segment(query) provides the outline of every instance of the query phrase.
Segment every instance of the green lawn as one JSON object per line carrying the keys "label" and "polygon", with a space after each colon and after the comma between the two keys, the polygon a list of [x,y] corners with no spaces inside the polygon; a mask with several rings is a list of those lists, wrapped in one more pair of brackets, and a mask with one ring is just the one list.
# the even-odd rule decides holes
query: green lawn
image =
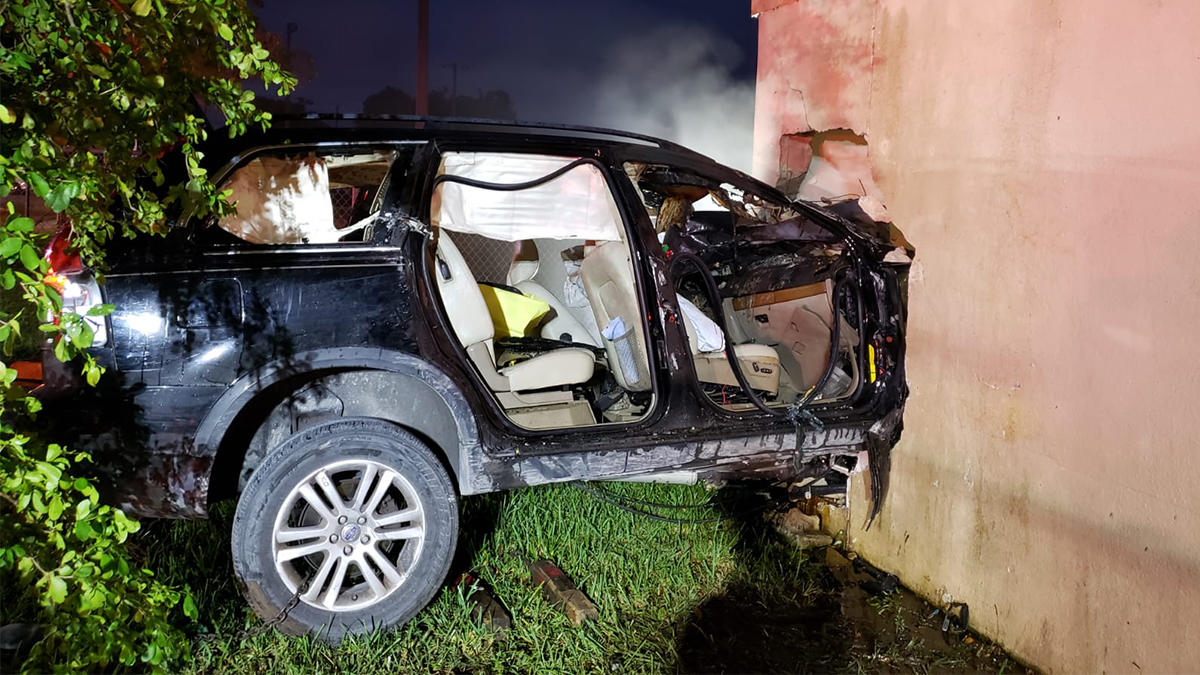
{"label": "green lawn", "polygon": [[[232,673],[289,672],[520,672],[913,672],[1022,670],[996,647],[976,638],[944,644],[931,608],[905,590],[889,596],[871,596],[855,585],[841,585],[819,560],[782,541],[757,512],[745,512],[754,496],[730,491],[718,493],[720,505],[681,514],[693,519],[733,513],[719,522],[681,525],[654,521],[621,510],[571,486],[551,486],[465,499],[458,558],[453,575],[473,568],[512,615],[513,627],[503,640],[473,621],[466,589],[447,586],[426,610],[397,633],[349,639],[337,648],[319,642],[285,637],[272,631],[246,636],[263,624],[244,605],[232,576],[228,541],[233,504],[222,504],[209,522],[152,522],[138,538],[150,568],[170,582],[191,587],[201,610],[189,671]],[[576,628],[525,582],[529,572],[513,550],[556,561],[599,606],[600,620]],[[628,484],[604,487],[628,497],[677,504],[699,504],[714,494],[702,487]]]}
{"label": "green lawn", "polygon": [[[150,567],[169,582],[189,585],[197,596],[203,629],[217,638],[196,643],[191,669],[199,671],[250,672],[311,670],[433,672],[463,671],[553,672],[674,671],[680,662],[678,643],[693,611],[707,598],[753,577],[755,585],[799,590],[812,586],[812,568],[787,546],[748,547],[742,542],[742,526],[734,521],[683,525],[657,522],[624,512],[572,487],[554,486],[465,499],[457,571],[475,569],[513,616],[513,628],[503,641],[473,622],[464,589],[446,587],[426,611],[397,633],[349,640],[336,649],[317,642],[288,638],[272,632],[243,639],[236,634],[260,624],[243,605],[232,577],[228,540],[233,508],[224,504],[208,522],[155,523],[141,538]],[[601,620],[577,628],[524,582],[529,574],[513,550],[556,561],[596,603]],[[682,504],[704,502],[710,492],[698,486],[615,485],[607,488],[650,500]],[[714,506],[687,516],[713,516]]]}

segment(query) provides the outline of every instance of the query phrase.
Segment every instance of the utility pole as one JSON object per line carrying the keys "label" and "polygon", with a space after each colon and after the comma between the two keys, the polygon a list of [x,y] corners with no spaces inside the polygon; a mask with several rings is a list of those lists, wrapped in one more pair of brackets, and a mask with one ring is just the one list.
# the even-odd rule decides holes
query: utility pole
{"label": "utility pole", "polygon": [[418,0],[418,28],[417,51],[417,76],[415,106],[416,115],[428,115],[428,65],[429,43],[429,0]]}

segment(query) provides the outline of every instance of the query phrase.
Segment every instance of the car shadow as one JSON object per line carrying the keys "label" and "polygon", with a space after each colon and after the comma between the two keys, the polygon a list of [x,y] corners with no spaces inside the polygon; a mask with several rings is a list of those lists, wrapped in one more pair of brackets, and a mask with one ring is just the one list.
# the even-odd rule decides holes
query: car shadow
{"label": "car shadow", "polygon": [[693,673],[721,673],[826,672],[845,669],[851,658],[849,637],[835,583],[799,549],[778,534],[764,516],[788,502],[779,500],[779,496],[752,490],[728,489],[718,492],[717,509],[737,524],[738,538],[735,550],[736,567],[729,575],[730,582],[722,592],[706,599],[682,620],[677,640],[678,671]]}

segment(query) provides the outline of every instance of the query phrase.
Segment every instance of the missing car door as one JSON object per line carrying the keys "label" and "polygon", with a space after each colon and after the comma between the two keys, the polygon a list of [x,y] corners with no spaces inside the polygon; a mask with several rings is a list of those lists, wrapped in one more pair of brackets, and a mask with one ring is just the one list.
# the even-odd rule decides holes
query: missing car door
{"label": "missing car door", "polygon": [[443,155],[429,205],[435,250],[434,280],[451,329],[484,387],[493,395],[509,420],[526,429],[575,428],[640,420],[654,407],[654,388],[645,321],[625,226],[601,166],[594,159],[518,153],[448,152]]}
{"label": "missing car door", "polygon": [[[851,268],[842,237],[795,212],[785,203],[774,203],[730,184],[708,178],[691,171],[664,165],[628,162],[625,171],[642,200],[668,257],[687,256],[695,265],[676,266],[673,281],[698,383],[708,400],[730,411],[749,411],[755,408],[753,397],[772,407],[785,407],[797,401],[834,401],[853,395],[859,380],[859,335],[836,301],[843,279]],[[735,360],[755,397],[750,396],[732,368],[731,360]],[[710,278],[715,294],[706,290]]]}

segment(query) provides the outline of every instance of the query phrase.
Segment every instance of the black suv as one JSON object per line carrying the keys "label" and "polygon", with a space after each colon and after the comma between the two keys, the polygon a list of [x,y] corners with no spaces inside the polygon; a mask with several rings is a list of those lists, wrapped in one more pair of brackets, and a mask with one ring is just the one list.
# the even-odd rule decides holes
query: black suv
{"label": "black suv", "polygon": [[184,219],[167,237],[140,237],[114,244],[102,285],[56,244],[52,264],[66,278],[65,301],[79,311],[103,301],[117,311],[96,321],[95,357],[109,370],[97,388],[71,386],[69,370],[49,358],[45,391],[63,393],[75,421],[116,503],[142,517],[202,517],[218,499],[238,498],[232,541],[235,571],[255,612],[268,619],[291,607],[280,630],[337,640],[345,633],[401,625],[429,602],[447,573],[456,544],[458,497],[553,482],[587,480],[782,481],[803,492],[839,493],[864,450],[871,467],[874,510],[885,492],[889,452],[899,435],[906,390],[904,367],[905,287],[912,249],[896,229],[869,219],[853,202],[822,206],[791,200],[771,187],[666,140],[605,129],[460,120],[313,117],[277,122],[269,132],[205,150],[213,180],[227,188],[238,213],[216,220]]}

